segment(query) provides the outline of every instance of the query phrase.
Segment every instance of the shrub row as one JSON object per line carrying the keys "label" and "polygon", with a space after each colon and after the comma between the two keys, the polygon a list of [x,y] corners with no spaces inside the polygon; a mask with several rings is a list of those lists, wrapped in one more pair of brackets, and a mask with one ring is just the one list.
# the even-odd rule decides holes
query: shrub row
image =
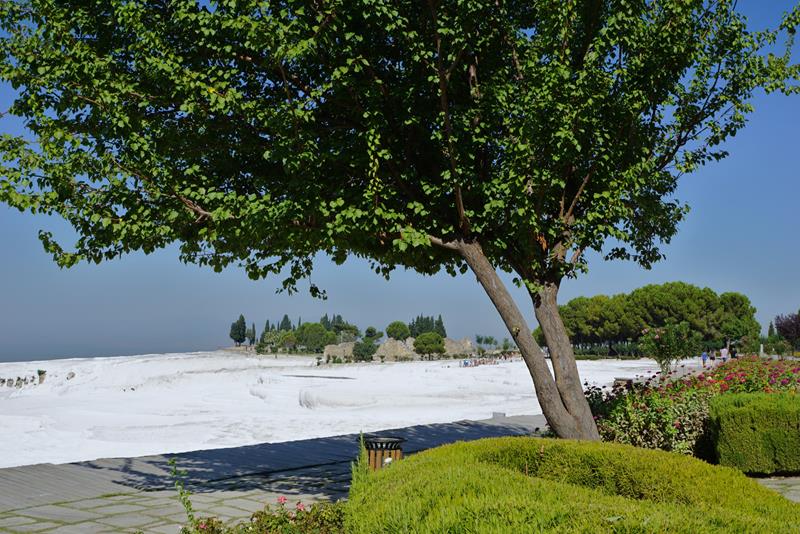
{"label": "shrub row", "polygon": [[586,394],[603,440],[694,455],[712,461],[714,456],[712,438],[707,431],[709,420],[709,403],[712,398],[738,393],[753,392],[773,393],[784,392],[800,392],[800,365],[795,361],[776,361],[750,357],[731,361],[700,374],[671,380],[672,373],[666,374],[657,373],[630,388],[589,387]]}
{"label": "shrub row", "polygon": [[610,443],[593,443],[531,438],[501,438],[449,445],[418,454],[374,474],[354,477],[345,517],[346,533],[500,532],[800,532],[800,505],[794,504],[732,469],[712,466],[690,457]]}
{"label": "shrub row", "polygon": [[744,472],[756,474],[789,473],[800,473],[800,395],[791,392],[778,394],[757,393],[724,395],[712,399],[710,406],[710,418],[709,431],[714,448],[715,458],[720,464],[737,468]]}

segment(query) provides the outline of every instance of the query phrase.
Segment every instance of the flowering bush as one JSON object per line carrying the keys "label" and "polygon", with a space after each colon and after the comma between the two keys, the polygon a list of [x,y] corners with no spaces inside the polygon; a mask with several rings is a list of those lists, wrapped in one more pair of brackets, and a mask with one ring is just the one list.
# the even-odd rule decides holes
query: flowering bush
{"label": "flowering bush", "polygon": [[687,454],[695,453],[696,446],[705,429],[705,422],[708,418],[710,391],[699,389],[680,390],[661,386],[652,388],[640,384],[630,389],[617,388],[606,394],[599,387],[588,393],[595,398],[591,401],[600,434],[605,441],[613,441],[646,448],[666,450]]}
{"label": "flowering bush", "polygon": [[703,373],[672,380],[673,373],[655,374],[645,381],[628,387],[606,388],[589,388],[586,393],[600,432],[603,439],[642,447],[666,450],[709,458],[706,430],[708,425],[710,400],[717,395],[729,393],[800,391],[800,363],[795,361],[774,361],[750,357],[733,360]]}
{"label": "flowering bush", "polygon": [[320,503],[308,506],[299,501],[293,505],[289,504],[286,497],[282,496],[277,498],[277,506],[273,507],[268,506],[263,510],[254,513],[248,521],[231,526],[227,526],[216,518],[203,518],[195,519],[181,529],[181,534],[339,534],[343,532],[344,513],[342,504],[336,503]]}

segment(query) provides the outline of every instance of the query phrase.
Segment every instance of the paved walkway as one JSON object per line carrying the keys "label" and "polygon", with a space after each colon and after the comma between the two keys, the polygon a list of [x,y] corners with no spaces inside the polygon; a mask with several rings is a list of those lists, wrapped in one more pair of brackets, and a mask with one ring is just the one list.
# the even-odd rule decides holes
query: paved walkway
{"label": "paved walkway", "polygon": [[772,477],[770,478],[757,479],[762,485],[780,493],[790,500],[800,503],[800,477]]}
{"label": "paved walkway", "polygon": [[[177,533],[187,518],[177,498],[169,460],[174,457],[178,468],[187,472],[186,482],[196,514],[202,516],[214,515],[227,522],[243,521],[266,504],[274,504],[278,496],[285,495],[291,504],[299,500],[306,503],[324,500],[335,500],[346,496],[350,480],[350,462],[356,457],[358,449],[357,434],[332,437],[145,457],[107,459],[59,465],[47,464],[0,469],[0,532],[94,533],[113,532]],[[407,439],[403,450],[411,453],[454,441],[496,436],[529,434],[545,424],[542,416],[497,417],[487,420],[416,426],[384,431],[380,435],[398,435]]]}

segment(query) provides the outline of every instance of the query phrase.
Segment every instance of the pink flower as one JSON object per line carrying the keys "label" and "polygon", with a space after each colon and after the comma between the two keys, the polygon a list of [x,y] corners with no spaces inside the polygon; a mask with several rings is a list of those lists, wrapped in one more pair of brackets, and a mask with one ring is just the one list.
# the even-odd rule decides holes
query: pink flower
{"label": "pink flower", "polygon": [[205,530],[207,527],[206,523],[203,521],[202,521],[198,524],[198,528],[201,530]]}
{"label": "pink flower", "polygon": [[283,505],[287,502],[287,498],[284,496],[279,496],[277,499],[278,504]]}
{"label": "pink flower", "polygon": [[297,501],[296,508],[299,511],[305,511],[305,507],[302,502]]}

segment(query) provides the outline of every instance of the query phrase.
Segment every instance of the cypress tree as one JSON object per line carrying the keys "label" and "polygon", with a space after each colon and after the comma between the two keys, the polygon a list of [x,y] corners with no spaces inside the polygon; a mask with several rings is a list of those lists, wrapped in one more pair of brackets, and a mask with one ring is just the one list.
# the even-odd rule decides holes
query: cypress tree
{"label": "cypress tree", "polygon": [[447,337],[446,331],[441,314],[436,319],[433,331],[439,334],[443,338]]}
{"label": "cypress tree", "polygon": [[286,313],[284,315],[280,323],[279,330],[284,331],[289,331],[293,330],[291,321]]}
{"label": "cypress tree", "polygon": [[773,338],[775,335],[775,328],[773,323],[772,320],[769,324],[768,329],[768,338]]}
{"label": "cypress tree", "polygon": [[240,314],[240,318],[231,325],[230,334],[231,339],[235,342],[237,346],[244,342],[246,338],[247,333],[247,329],[246,322],[244,316]]}
{"label": "cypress tree", "polygon": [[320,323],[325,329],[329,331],[332,329],[332,325],[327,313],[320,319]]}
{"label": "cypress tree", "polygon": [[251,346],[255,344],[256,334],[256,328],[254,323],[251,323],[251,328],[247,331],[246,335],[248,342],[249,345]]}
{"label": "cypress tree", "polygon": [[234,342],[237,347],[239,343],[237,340],[238,338],[237,331],[237,323],[236,321],[232,323],[231,324],[229,332],[229,336]]}

